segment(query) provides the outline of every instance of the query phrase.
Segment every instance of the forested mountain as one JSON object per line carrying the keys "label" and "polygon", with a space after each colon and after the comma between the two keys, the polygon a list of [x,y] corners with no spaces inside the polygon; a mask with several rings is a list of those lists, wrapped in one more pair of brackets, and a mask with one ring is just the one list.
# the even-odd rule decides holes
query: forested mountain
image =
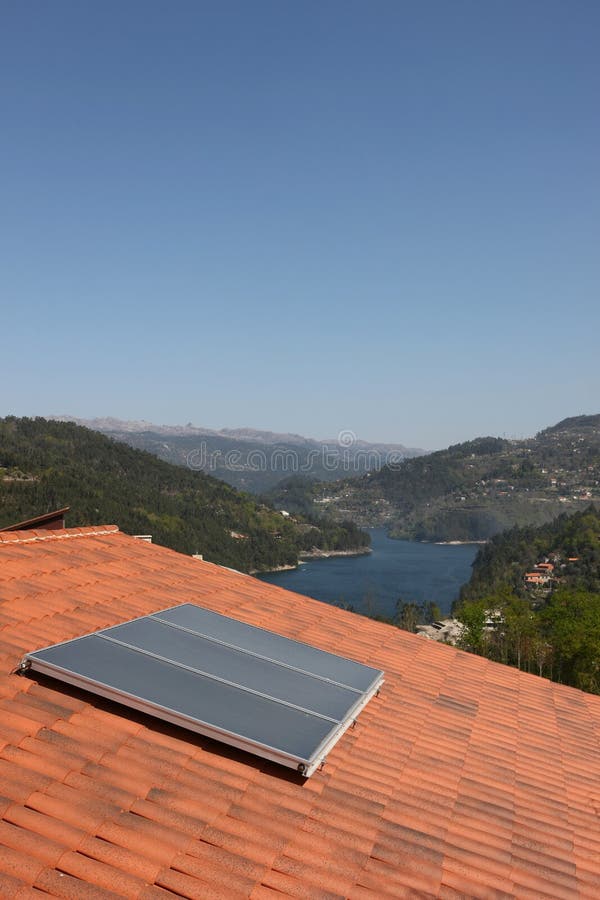
{"label": "forested mountain", "polygon": [[424,452],[401,444],[371,443],[358,440],[349,432],[329,441],[319,441],[294,434],[281,434],[250,429],[225,429],[217,431],[188,424],[181,426],[160,426],[145,422],[130,422],[108,418],[74,421],[139,449],[147,450],[165,461],[185,466],[195,471],[202,471],[243,490],[259,494],[273,487],[283,478],[300,475],[323,481],[358,475],[372,469],[377,469],[391,460],[396,461],[415,456]]}
{"label": "forested mountain", "polygon": [[0,527],[64,506],[72,507],[67,525],[116,523],[127,533],[151,533],[155,542],[185,553],[202,553],[206,559],[245,571],[260,570],[297,563],[299,552],[317,548],[327,550],[345,550],[363,548],[369,544],[371,538],[351,523],[312,522],[305,518],[288,517],[210,476],[161,461],[154,456],[72,423],[25,418],[8,417],[0,420]]}
{"label": "forested mountain", "polygon": [[514,529],[496,537],[480,550],[474,564],[472,578],[462,591],[456,614],[465,624],[464,647],[480,654],[595,693],[600,693],[600,512],[592,506],[571,516],[562,515],[553,522],[537,528]]}
{"label": "forested mountain", "polygon": [[540,432],[540,437],[549,437],[569,433],[581,434],[597,432],[600,427],[600,414],[594,415],[582,415],[566,418],[555,425],[547,428]]}
{"label": "forested mountain", "polygon": [[330,484],[294,481],[281,483],[267,495],[276,503],[295,508],[325,510],[334,517],[353,520],[362,525],[386,525],[392,536],[429,541],[457,541],[484,540],[514,525],[541,524],[550,521],[562,512],[573,512],[600,499],[600,416],[578,416],[540,432],[535,438],[517,441],[487,437],[452,446],[445,450],[386,466],[376,472]]}

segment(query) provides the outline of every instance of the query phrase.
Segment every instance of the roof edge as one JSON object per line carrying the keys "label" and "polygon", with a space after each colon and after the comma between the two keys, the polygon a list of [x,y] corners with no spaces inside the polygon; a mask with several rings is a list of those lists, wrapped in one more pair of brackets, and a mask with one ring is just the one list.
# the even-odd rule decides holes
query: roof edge
{"label": "roof edge", "polygon": [[101,525],[99,526],[92,526],[68,528],[52,531],[42,529],[38,530],[14,531],[6,531],[0,532],[0,543],[28,543],[46,541],[59,541],[72,538],[89,537],[114,533],[118,533],[120,528],[116,525]]}
{"label": "roof edge", "polygon": [[64,519],[66,514],[70,511],[70,507],[66,506],[13,524],[0,528],[0,532],[30,530],[35,530],[38,525],[46,530],[54,523],[61,523],[58,527],[64,530]]}

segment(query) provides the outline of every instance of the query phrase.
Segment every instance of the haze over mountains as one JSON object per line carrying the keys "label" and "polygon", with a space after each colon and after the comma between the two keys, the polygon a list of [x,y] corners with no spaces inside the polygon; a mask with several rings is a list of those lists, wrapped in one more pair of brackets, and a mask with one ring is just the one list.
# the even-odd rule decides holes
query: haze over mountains
{"label": "haze over mountains", "polygon": [[561,513],[579,511],[587,504],[600,504],[600,414],[569,417],[524,441],[485,436],[428,454],[401,445],[371,444],[355,440],[351,433],[343,433],[338,441],[327,444],[293,434],[284,435],[252,429],[225,429],[217,431],[188,424],[180,426],[159,426],[144,422],[125,422],[112,418],[85,420],[99,433],[187,469],[211,475],[235,487],[254,492],[274,508],[319,519],[325,516],[340,523],[352,522],[361,527],[384,526],[392,537],[426,541],[484,541],[513,526],[545,524]]}
{"label": "haze over mountains", "polygon": [[228,428],[216,430],[188,424],[172,426],[158,425],[143,421],[125,421],[111,417],[86,419],[61,415],[47,417],[52,420],[69,421],[92,429],[136,448],[148,451],[166,461],[208,473],[236,487],[256,493],[261,493],[273,487],[284,478],[298,473],[321,481],[330,481],[379,469],[387,463],[396,464],[402,460],[424,454],[424,450],[391,443],[372,443],[359,440],[351,431],[345,431],[333,439],[322,441],[290,433],[285,434],[249,428]]}
{"label": "haze over mountains", "polygon": [[167,461],[209,473],[231,485],[258,493],[277,508],[310,516],[328,515],[339,522],[353,521],[362,527],[385,526],[393,537],[429,541],[484,541],[513,526],[545,524],[561,513],[578,511],[586,504],[600,502],[600,414],[569,417],[528,439],[518,440],[484,436],[429,454],[399,445],[358,442],[351,433],[343,433],[337,442],[319,442],[292,434],[282,435],[250,429],[226,429],[218,431],[192,426],[157,426],[142,422],[122,422],[114,419],[88,420],[88,425],[116,440],[147,451]]}

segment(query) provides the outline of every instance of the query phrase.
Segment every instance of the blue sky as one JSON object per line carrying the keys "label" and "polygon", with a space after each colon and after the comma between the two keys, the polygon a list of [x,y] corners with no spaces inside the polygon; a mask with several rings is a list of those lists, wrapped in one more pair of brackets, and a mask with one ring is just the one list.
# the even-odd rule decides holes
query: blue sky
{"label": "blue sky", "polygon": [[244,425],[330,438],[345,428],[365,439],[396,441],[432,449],[483,434],[527,435],[568,415],[600,412],[599,326],[600,120],[600,5],[594,0],[484,0],[365,2],[85,2],[0,0],[0,369],[5,378],[1,414],[105,416],[231,427]]}

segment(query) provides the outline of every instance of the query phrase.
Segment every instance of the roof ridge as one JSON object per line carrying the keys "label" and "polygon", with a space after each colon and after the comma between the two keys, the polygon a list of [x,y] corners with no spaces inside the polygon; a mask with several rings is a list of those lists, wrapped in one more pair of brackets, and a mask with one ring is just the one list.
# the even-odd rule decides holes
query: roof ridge
{"label": "roof ridge", "polygon": [[11,544],[58,540],[105,535],[119,532],[119,527],[116,525],[104,525],[100,526],[91,526],[67,528],[54,531],[44,530],[12,531],[0,532],[0,543],[9,543]]}

